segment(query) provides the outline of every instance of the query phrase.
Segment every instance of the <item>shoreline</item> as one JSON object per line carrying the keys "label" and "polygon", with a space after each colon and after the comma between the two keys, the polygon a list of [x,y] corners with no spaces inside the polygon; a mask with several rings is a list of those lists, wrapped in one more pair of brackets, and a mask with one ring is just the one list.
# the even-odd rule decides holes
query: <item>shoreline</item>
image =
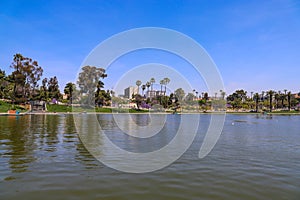
{"label": "shoreline", "polygon": [[181,113],[161,112],[132,112],[134,113],[126,112],[119,112],[121,113],[115,112],[47,112],[33,113],[29,112],[17,114],[1,113],[0,112],[0,116],[16,116],[35,115],[71,115],[75,114],[76,115],[95,114],[139,114],[137,115],[144,114],[154,114],[173,115],[197,114],[204,115],[226,114],[239,115],[263,115],[261,116],[267,115],[265,116],[272,115],[300,115],[300,112],[279,112],[265,113],[245,112],[233,112],[227,111],[229,112],[185,112]]}

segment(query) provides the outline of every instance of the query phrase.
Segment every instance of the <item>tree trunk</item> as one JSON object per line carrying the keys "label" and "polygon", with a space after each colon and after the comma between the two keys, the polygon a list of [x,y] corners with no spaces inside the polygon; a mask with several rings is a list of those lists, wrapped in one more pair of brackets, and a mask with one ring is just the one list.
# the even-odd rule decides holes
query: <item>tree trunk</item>
{"label": "tree trunk", "polygon": [[292,110],[291,109],[291,98],[289,94],[288,99],[288,111]]}
{"label": "tree trunk", "polygon": [[270,104],[269,107],[271,113],[272,111],[272,95],[270,95]]}

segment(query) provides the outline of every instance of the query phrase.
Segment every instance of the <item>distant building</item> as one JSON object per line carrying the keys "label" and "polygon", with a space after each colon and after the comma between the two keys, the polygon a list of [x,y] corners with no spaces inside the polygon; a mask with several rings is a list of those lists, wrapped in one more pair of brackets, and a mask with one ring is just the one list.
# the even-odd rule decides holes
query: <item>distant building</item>
{"label": "distant building", "polygon": [[150,90],[148,91],[147,91],[145,96],[147,97],[145,98],[150,98],[151,99],[157,96],[156,93],[159,92],[154,90]]}
{"label": "distant building", "polygon": [[144,96],[147,98],[151,98],[150,99],[157,97],[166,95],[165,94],[165,92],[164,91],[156,90],[150,90],[146,92]]}
{"label": "distant building", "polygon": [[299,99],[300,99],[300,93],[293,94],[294,96],[294,98]]}
{"label": "distant building", "polygon": [[63,95],[63,100],[64,100],[68,99],[68,95],[66,94]]}
{"label": "distant building", "polygon": [[137,94],[138,92],[138,87],[136,86],[137,87],[131,86],[127,88],[124,90],[124,97],[130,99],[131,99],[133,94]]}

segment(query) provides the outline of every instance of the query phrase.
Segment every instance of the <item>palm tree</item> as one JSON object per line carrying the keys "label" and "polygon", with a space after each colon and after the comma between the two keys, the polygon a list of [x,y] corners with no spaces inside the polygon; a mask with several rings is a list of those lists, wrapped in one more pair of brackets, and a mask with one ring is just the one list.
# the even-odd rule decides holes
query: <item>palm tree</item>
{"label": "palm tree", "polygon": [[198,91],[194,92],[196,93],[196,99],[198,99]]}
{"label": "palm tree", "polygon": [[159,94],[163,94],[162,93],[163,88],[162,90],[164,83],[165,85],[165,80],[163,79],[164,80],[160,80],[161,89],[161,93]]}
{"label": "palm tree", "polygon": [[137,92],[139,95],[139,88],[142,83],[139,79],[138,81],[137,79],[136,84],[138,87],[138,92]]}
{"label": "palm tree", "polygon": [[[278,101],[282,100],[281,99],[281,95],[282,96],[280,89],[277,93],[278,93]],[[279,102],[278,104],[278,109],[279,107]],[[282,105],[281,106],[282,108]]]}
{"label": "palm tree", "polygon": [[261,100],[264,101],[264,96],[265,92],[263,90],[262,93]]}
{"label": "palm tree", "polygon": [[164,77],[165,90],[164,95],[166,95],[166,85],[169,84],[170,80],[170,79],[166,77],[165,79]]}
{"label": "palm tree", "polygon": [[68,95],[68,98],[70,102],[71,105],[72,103],[73,96],[73,92],[75,89],[75,84],[70,82],[68,83],[67,83],[64,89],[64,93]]}
{"label": "palm tree", "polygon": [[151,96],[149,92],[149,88],[151,85],[150,81],[149,83],[148,81],[146,84],[147,90],[147,92],[149,96],[147,97]]}
{"label": "palm tree", "polygon": [[151,86],[151,91],[153,91],[153,85],[155,82],[155,78],[151,78],[150,80]]}
{"label": "palm tree", "polygon": [[100,77],[103,79],[107,77],[107,74],[103,73],[102,73]]}
{"label": "palm tree", "polygon": [[279,105],[278,107],[278,102],[280,99],[280,94],[279,93],[275,93],[275,96],[274,96],[276,104],[276,109],[278,109]]}
{"label": "palm tree", "polygon": [[273,104],[272,105],[272,100],[274,93],[275,92],[271,90],[266,93],[269,95],[269,106],[270,112],[272,112]]}
{"label": "palm tree", "polygon": [[146,87],[146,85],[142,85],[142,89],[143,93],[142,93],[144,97],[144,91]]}
{"label": "palm tree", "polygon": [[291,93],[290,90],[287,94],[288,102],[288,109],[290,112],[291,106]]}
{"label": "palm tree", "polygon": [[193,88],[193,93],[194,97],[193,98],[193,102],[195,99],[195,94],[196,90],[194,89]]}
{"label": "palm tree", "polygon": [[255,93],[253,97],[255,101],[255,104],[256,112],[258,112],[258,108],[259,98],[259,94],[257,93]]}
{"label": "palm tree", "polygon": [[280,93],[281,107],[282,109],[286,107],[285,106],[284,101],[286,97],[286,95],[282,93],[281,95]]}
{"label": "palm tree", "polygon": [[153,92],[153,85],[155,82],[155,78],[151,78],[150,80],[151,88],[151,94],[150,96],[151,98],[155,95],[152,95],[156,93]]}
{"label": "palm tree", "polygon": [[220,93],[221,95],[223,101],[225,98],[226,93],[222,90],[220,90]]}

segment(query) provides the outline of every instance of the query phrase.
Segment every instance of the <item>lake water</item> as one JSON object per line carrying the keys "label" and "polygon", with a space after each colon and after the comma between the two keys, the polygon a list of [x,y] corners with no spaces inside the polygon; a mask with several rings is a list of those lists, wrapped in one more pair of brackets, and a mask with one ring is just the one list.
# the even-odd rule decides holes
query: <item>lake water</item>
{"label": "lake water", "polygon": [[[198,153],[210,121],[210,115],[201,115],[199,129],[192,145],[176,162],[165,168],[151,173],[137,174],[124,173],[107,167],[93,157],[85,148],[77,134],[72,115],[29,115],[16,117],[0,116],[0,199],[41,199],[45,200],[62,199],[204,199],[281,199],[296,200],[300,199],[300,116],[290,116],[240,115],[227,115],[223,131],[216,145],[209,155],[202,159],[198,159]],[[114,122],[111,114],[97,115],[100,124],[107,132],[109,138],[120,147],[133,152],[148,152],[162,147],[172,140],[181,120],[181,115],[167,115],[165,124],[159,135],[153,137],[150,144],[123,134]],[[138,124],[147,125],[149,119],[147,115],[135,115],[131,118]],[[124,115],[124,124],[127,119]]]}

